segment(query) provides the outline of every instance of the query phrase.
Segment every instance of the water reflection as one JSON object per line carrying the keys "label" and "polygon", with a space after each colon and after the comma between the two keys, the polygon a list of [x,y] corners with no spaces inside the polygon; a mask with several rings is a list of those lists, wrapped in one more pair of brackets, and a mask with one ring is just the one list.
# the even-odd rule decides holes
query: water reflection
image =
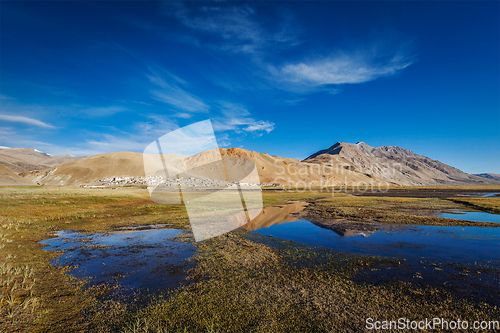
{"label": "water reflection", "polygon": [[114,282],[123,287],[121,292],[128,293],[141,289],[152,292],[163,289],[178,287],[185,279],[185,273],[193,264],[187,260],[195,253],[195,247],[190,244],[172,240],[182,232],[182,230],[172,229],[156,229],[152,228],[147,230],[130,230],[107,233],[86,234],[73,231],[61,231],[57,233],[58,237],[39,242],[46,245],[45,250],[62,250],[66,253],[50,262],[57,266],[71,266],[75,269],[69,271],[73,276],[89,280],[91,285]]}
{"label": "water reflection", "polygon": [[496,192],[486,192],[488,193],[480,192],[475,192],[477,193],[463,194],[457,196],[474,197],[499,197],[500,195],[500,193]]}
{"label": "water reflection", "polygon": [[[499,272],[500,262],[500,228],[437,226],[397,225],[342,221],[316,222],[300,219],[290,222],[271,225],[253,230],[251,238],[279,248],[282,243],[276,240],[286,240],[307,246],[313,246],[312,251],[317,247],[338,251],[340,255],[365,255],[392,258],[401,264],[395,267],[389,264],[376,267],[363,267],[352,279],[357,283],[383,284],[391,281],[398,282],[405,281],[424,286],[435,286],[449,291],[459,296],[500,306]],[[261,235],[274,237],[269,238]]]}
{"label": "water reflection", "polygon": [[292,202],[285,205],[279,206],[272,206],[264,208],[259,215],[252,220],[248,223],[241,227],[250,231],[257,230],[263,228],[269,228],[270,226],[293,221],[300,219],[303,211],[308,204],[304,202],[300,201]]}
{"label": "water reflection", "polygon": [[474,262],[480,260],[498,260],[500,252],[500,228],[454,227],[431,226],[387,225],[349,223],[345,222],[336,227],[323,228],[307,220],[301,220],[255,230],[255,233],[277,237],[307,245],[320,246],[340,251],[358,254],[375,255],[402,258],[425,258],[435,260],[451,260],[459,262]]}
{"label": "water reflection", "polygon": [[442,213],[435,216],[453,219],[457,219],[470,221],[487,222],[491,222],[500,223],[500,215],[496,214],[492,214],[484,212],[472,211],[467,211],[453,210],[452,213]]}

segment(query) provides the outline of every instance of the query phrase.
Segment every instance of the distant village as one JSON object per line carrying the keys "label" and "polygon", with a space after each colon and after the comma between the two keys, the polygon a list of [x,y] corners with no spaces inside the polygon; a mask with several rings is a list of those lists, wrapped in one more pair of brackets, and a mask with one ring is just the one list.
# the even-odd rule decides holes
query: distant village
{"label": "distant village", "polygon": [[235,187],[239,186],[250,187],[273,186],[279,186],[279,184],[266,184],[230,182],[224,180],[210,179],[203,179],[192,177],[186,178],[182,177],[176,178],[166,178],[162,176],[150,176],[148,177],[114,177],[97,180],[98,185],[79,185],[83,188],[105,188],[115,186],[155,186],[176,187],[180,186],[185,187]]}

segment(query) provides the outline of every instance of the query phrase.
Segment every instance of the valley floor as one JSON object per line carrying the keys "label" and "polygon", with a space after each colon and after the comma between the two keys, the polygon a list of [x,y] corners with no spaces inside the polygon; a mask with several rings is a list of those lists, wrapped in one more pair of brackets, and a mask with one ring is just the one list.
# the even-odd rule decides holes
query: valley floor
{"label": "valley floor", "polygon": [[[410,268],[402,258],[348,253],[339,250],[297,242],[240,229],[203,242],[194,243],[184,205],[158,205],[150,200],[147,190],[132,188],[118,190],[35,187],[0,187],[0,332],[317,332],[366,332],[366,320],[431,319],[437,317],[449,320],[498,321],[500,310],[495,295],[499,295],[500,263],[494,260],[480,266],[453,265],[454,274],[448,278],[469,282],[484,276],[497,287],[479,294],[461,293],[459,287],[449,288],[448,284],[418,283],[403,277]],[[127,274],[109,276],[109,281],[97,284],[91,279],[78,278],[72,275],[87,263],[77,260],[65,265],[54,265],[56,261],[75,250],[74,246],[57,251],[44,250],[40,241],[54,238],[57,231],[72,230],[93,235],[111,235],[118,230],[126,230],[131,238],[134,232],[133,226],[163,225],[181,232],[174,239],[179,249],[186,244],[194,253],[183,267],[169,267],[168,273],[180,276],[182,281],[175,286],[154,291],[141,290],[131,293],[118,292],[121,279]],[[375,223],[382,225],[457,226],[463,228],[498,228],[500,223],[470,221],[438,217],[433,213],[456,210],[500,213],[500,197],[463,196],[472,193],[500,192],[500,188],[479,187],[446,191],[446,195],[422,195],[422,189],[408,188],[403,192],[394,191],[380,197],[357,193],[334,193],[278,191],[264,191],[264,206],[282,205],[291,199],[310,202],[302,216],[327,229],[336,223]],[[81,253],[113,249],[113,243],[95,245],[90,237],[79,239]],[[145,248],[129,246],[121,255],[131,255]],[[425,193],[443,193],[443,188],[427,188]],[[383,272],[398,272],[385,282]],[[441,262],[435,269],[440,270],[449,263]]]}

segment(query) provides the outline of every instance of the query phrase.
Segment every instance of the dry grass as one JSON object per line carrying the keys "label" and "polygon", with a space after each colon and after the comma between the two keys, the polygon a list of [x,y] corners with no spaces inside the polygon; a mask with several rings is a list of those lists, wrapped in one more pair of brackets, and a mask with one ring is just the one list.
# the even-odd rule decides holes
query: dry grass
{"label": "dry grass", "polygon": [[[369,257],[345,257],[332,251],[316,252],[307,248],[287,246],[279,250],[244,238],[245,233],[230,233],[202,243],[197,257],[198,265],[190,276],[199,281],[168,300],[159,300],[122,321],[115,322],[110,331],[146,320],[149,325],[140,327],[140,332],[154,332],[158,330],[172,332],[203,332],[207,331],[224,332],[362,332],[367,318],[431,318],[437,315],[444,318],[467,318],[472,321],[498,318],[499,310],[485,304],[478,304],[458,299],[436,288],[418,288],[408,283],[400,283],[378,286],[353,283],[349,277],[362,267],[367,266],[376,267],[384,263],[384,259]],[[323,264],[306,265],[320,259]]]}
{"label": "dry grass", "polygon": [[95,316],[98,311],[92,310],[105,306],[97,301],[90,292],[85,293],[80,290],[82,283],[64,274],[69,269],[50,266],[50,261],[61,254],[50,251],[44,251],[38,241],[53,237],[54,231],[68,229],[89,232],[103,232],[113,230],[120,226],[154,224],[167,222],[185,228],[189,223],[182,206],[172,206],[158,205],[148,200],[147,191],[134,189],[122,190],[90,190],[67,188],[1,188],[0,196],[0,331],[10,332],[19,331],[86,331],[86,315]]}
{"label": "dry grass", "polygon": [[448,200],[476,209],[484,211],[495,214],[500,214],[500,197],[462,197],[458,199],[456,198],[449,198]]}
{"label": "dry grass", "polygon": [[[54,231],[68,229],[86,232],[107,232],[122,226],[169,223],[175,228],[190,228],[184,207],[172,205],[158,205],[149,200],[147,191],[138,189],[98,190],[58,188],[0,188],[0,332],[192,332],[253,331],[260,332],[311,331],[360,332],[367,316],[394,318],[405,316],[409,318],[432,317],[479,319],[498,318],[498,309],[454,298],[450,295],[437,289],[421,289],[406,283],[378,286],[352,283],[351,277],[360,267],[383,265],[384,259],[363,257],[342,258],[338,254],[285,245],[280,250],[252,241],[247,232],[240,231],[200,243],[196,258],[197,266],[188,276],[196,283],[160,296],[145,308],[135,302],[104,301],[97,297],[107,292],[107,285],[97,286],[84,291],[82,282],[65,274],[70,269],[51,266],[50,261],[61,254],[51,251],[44,251],[38,241],[52,237]],[[459,203],[436,199],[366,198],[336,197],[320,200],[316,207],[342,207],[338,214],[360,219],[373,218],[395,224],[400,217],[410,216],[409,210],[426,208],[436,210],[464,207]],[[277,204],[287,200],[325,197],[324,193],[264,191],[264,205]],[[299,263],[314,262],[323,258],[323,263],[316,265],[304,265]],[[187,242],[193,241],[187,233],[178,237]]]}
{"label": "dry grass", "polygon": [[493,227],[500,227],[500,224],[491,222],[479,222],[459,220],[459,214],[456,219],[440,218],[428,213],[437,213],[453,209],[470,210],[470,207],[465,206],[457,199],[444,200],[437,198],[409,198],[387,197],[335,197],[317,201],[308,207],[308,216],[312,219],[344,219],[352,221],[365,221],[392,224],[442,225],[445,226],[470,226]]}

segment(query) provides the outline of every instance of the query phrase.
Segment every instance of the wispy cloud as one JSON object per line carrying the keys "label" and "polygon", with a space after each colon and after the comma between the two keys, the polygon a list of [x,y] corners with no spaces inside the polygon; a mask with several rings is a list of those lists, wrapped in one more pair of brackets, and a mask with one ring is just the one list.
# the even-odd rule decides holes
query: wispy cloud
{"label": "wispy cloud", "polygon": [[33,138],[33,133],[24,131],[20,134],[14,128],[10,127],[0,127],[0,144],[3,146],[23,148],[36,148],[48,152],[56,152],[54,151],[48,151],[55,145],[48,143]]}
{"label": "wispy cloud", "polygon": [[[68,146],[63,143],[54,144],[35,140],[32,135],[25,133],[19,133],[15,128],[0,127],[0,143],[13,147],[23,147],[36,148],[54,155],[61,154],[71,154],[75,156],[84,156],[114,152],[132,151],[133,152],[142,152],[149,143],[159,137],[179,127],[175,120],[170,118],[156,115],[149,115],[147,121],[138,122],[134,124],[130,132],[109,128],[108,133],[86,132],[87,139],[81,139],[74,145]],[[83,134],[79,132],[79,138]]]}
{"label": "wispy cloud", "polygon": [[168,3],[169,13],[173,10],[176,16],[186,27],[218,37],[220,40],[209,45],[218,48],[222,50],[250,54],[261,52],[270,47],[277,48],[285,48],[299,44],[296,25],[291,24],[289,17],[285,16],[276,25],[274,31],[264,25],[261,21],[253,8],[247,5],[241,5],[229,6],[226,4],[214,4],[202,6],[191,6],[180,3]]}
{"label": "wispy cloud", "polygon": [[36,126],[46,128],[55,128],[54,126],[41,121],[33,118],[22,116],[17,116],[4,114],[0,114],[0,120],[10,122],[19,123]]}
{"label": "wispy cloud", "polygon": [[[403,43],[403,46],[390,49],[375,47],[348,52],[344,51],[339,51],[332,55],[315,59],[286,64],[280,67],[270,67],[269,69],[274,79],[278,82],[285,85],[286,88],[299,91],[308,91],[319,87],[332,85],[353,84],[371,81],[381,77],[393,75],[414,63],[413,57],[406,50]],[[337,89],[330,89],[329,92],[335,94],[340,91]]]}
{"label": "wispy cloud", "polygon": [[57,151],[66,151],[76,156],[100,154],[102,153],[127,151],[136,152],[143,152],[146,147],[154,140],[174,130],[180,128],[175,120],[170,117],[151,114],[146,121],[138,122],[134,124],[132,131],[128,132],[122,131],[116,131],[112,134],[108,133],[89,133],[89,139],[84,140],[83,144],[73,147],[66,148],[60,147]]}
{"label": "wispy cloud", "polygon": [[172,75],[168,75],[168,79],[158,74],[147,75],[147,77],[155,86],[155,88],[151,90],[151,93],[156,100],[170,105],[186,112],[207,112],[210,107],[201,100],[201,99],[189,93],[180,86],[186,84],[184,81],[177,77]]}
{"label": "wispy cloud", "polygon": [[102,153],[117,152],[129,151],[132,152],[141,152],[146,147],[149,142],[145,141],[134,136],[116,136],[109,134],[105,134],[99,139],[91,139],[85,141],[85,148],[72,148],[69,150],[72,154],[81,155],[90,155]]}
{"label": "wispy cloud", "polygon": [[[149,61],[143,59],[127,48],[113,41],[112,44],[141,63],[147,70],[145,75],[149,82],[153,84],[149,91],[153,98],[158,101],[169,105],[180,111],[176,114],[181,118],[188,118],[191,116],[187,112],[208,112],[209,106],[202,101],[202,99],[188,92],[185,88],[189,85],[185,80],[175,75],[166,69],[156,63]],[[141,101],[129,101],[131,102],[149,106],[152,104]]]}
{"label": "wispy cloud", "polygon": [[248,125],[242,130],[249,132],[261,132],[266,131],[264,132],[270,133],[274,128],[274,123],[260,120],[261,121],[254,121],[245,125]]}
{"label": "wispy cloud", "polygon": [[130,111],[127,108],[119,106],[108,106],[106,107],[95,107],[79,109],[79,113],[86,116],[93,117],[108,117],[121,112]]}
{"label": "wispy cloud", "polygon": [[252,133],[257,136],[261,136],[264,132],[269,133],[274,129],[274,123],[262,120],[256,120],[252,118],[250,113],[243,105],[227,102],[220,102],[220,107],[223,117],[217,117],[213,119],[214,130],[219,132],[232,131],[239,133]]}
{"label": "wispy cloud", "polygon": [[[42,115],[49,118],[53,118],[56,114],[60,118],[70,117],[89,118],[98,118],[109,117],[121,112],[131,111],[130,109],[119,105],[97,106],[90,104],[78,104],[74,103],[68,104],[56,104],[46,103],[42,104],[34,103],[25,103],[12,98],[6,97],[6,101],[1,101],[0,110],[5,113],[0,120],[29,124],[41,127],[53,128],[54,126],[28,116],[33,115]],[[119,104],[127,102],[125,101],[120,101]],[[19,116],[19,114],[24,114],[27,116]]]}

